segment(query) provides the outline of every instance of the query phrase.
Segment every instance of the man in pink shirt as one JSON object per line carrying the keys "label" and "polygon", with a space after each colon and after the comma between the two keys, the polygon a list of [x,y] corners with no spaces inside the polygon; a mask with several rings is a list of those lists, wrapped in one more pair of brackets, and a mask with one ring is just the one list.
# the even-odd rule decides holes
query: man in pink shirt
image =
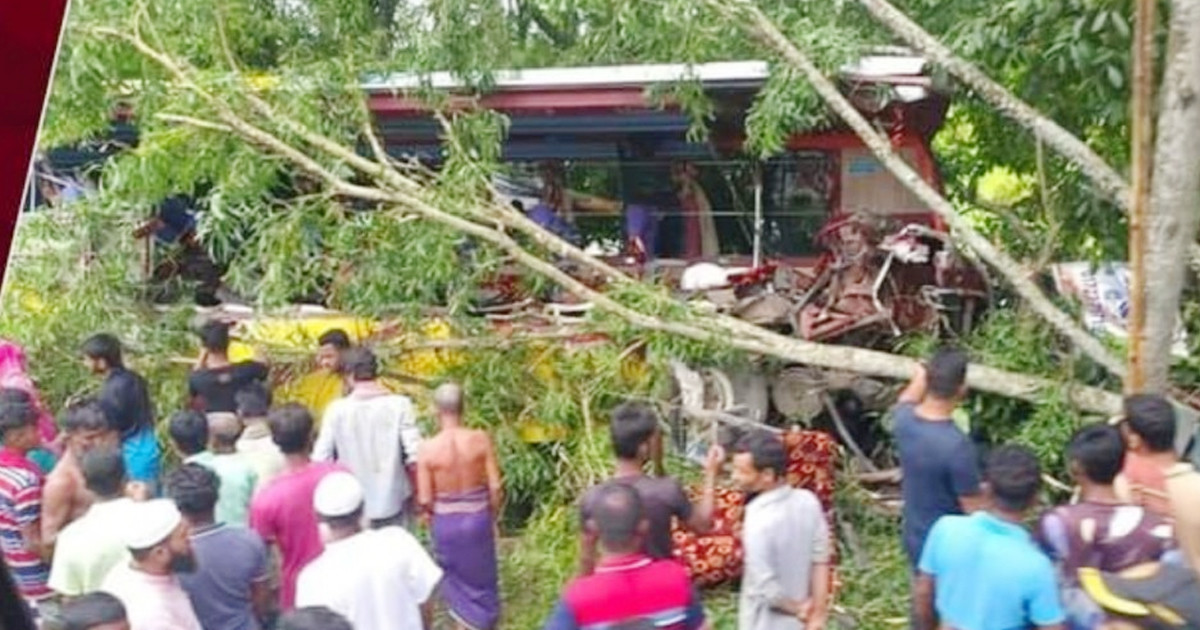
{"label": "man in pink shirt", "polygon": [[296,581],[301,569],[322,553],[323,546],[318,531],[318,521],[313,506],[313,498],[316,487],[323,477],[331,472],[345,469],[333,463],[315,463],[310,461],[309,454],[313,438],[313,417],[303,405],[292,403],[273,409],[267,418],[273,442],[278,446],[286,461],[285,470],[259,489],[250,505],[250,526],[270,545],[276,546],[282,559],[282,577],[280,587],[280,608],[285,612],[294,607]]}

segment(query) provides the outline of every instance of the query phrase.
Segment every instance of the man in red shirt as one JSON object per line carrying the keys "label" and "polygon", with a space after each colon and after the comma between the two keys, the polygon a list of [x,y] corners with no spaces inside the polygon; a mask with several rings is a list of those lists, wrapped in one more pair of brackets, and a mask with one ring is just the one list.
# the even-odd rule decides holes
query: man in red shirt
{"label": "man in red shirt", "polygon": [[332,463],[312,463],[309,454],[313,438],[313,419],[307,409],[298,404],[290,403],[271,411],[267,419],[273,440],[283,454],[286,462],[284,471],[258,490],[250,504],[250,526],[268,543],[277,546],[282,560],[282,577],[280,587],[280,604],[282,611],[286,612],[294,607],[296,581],[301,569],[321,554],[323,547],[319,534],[317,517],[313,505],[313,497],[318,483],[329,473],[344,468]]}
{"label": "man in red shirt", "polygon": [[601,557],[594,573],[574,580],[568,585],[543,630],[578,630],[591,627],[652,628],[663,630],[696,630],[708,627],[699,598],[683,566],[672,560],[656,560],[642,552],[642,539],[647,535],[649,527],[638,492],[629,485],[610,481],[595,492],[589,525],[598,533],[601,549]]}

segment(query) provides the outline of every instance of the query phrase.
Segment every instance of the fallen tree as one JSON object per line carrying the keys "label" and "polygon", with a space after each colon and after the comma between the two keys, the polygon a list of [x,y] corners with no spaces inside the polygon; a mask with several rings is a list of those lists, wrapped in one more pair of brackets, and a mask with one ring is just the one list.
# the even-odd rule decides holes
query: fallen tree
{"label": "fallen tree", "polygon": [[[514,228],[530,235],[549,252],[577,260],[603,272],[610,283],[636,285],[635,281],[543,230],[511,208],[494,202],[450,209],[442,207],[417,169],[402,169],[381,153],[379,142],[373,141],[377,159],[369,159],[276,111],[256,95],[247,91],[241,104],[225,100],[203,87],[185,64],[147,43],[136,28],[128,31],[94,27],[89,34],[127,43],[170,73],[175,83],[201,100],[215,114],[215,120],[164,111],[157,114],[162,120],[239,138],[289,162],[326,185],[331,193],[383,205],[401,221],[414,214],[494,245],[522,265],[562,286],[566,290],[635,326],[705,342],[717,341],[742,351],[815,366],[892,378],[906,379],[916,367],[910,358],[859,348],[821,344],[782,336],[728,316],[694,311],[656,291],[649,292],[660,307],[675,307],[673,316],[635,309],[583,283],[518,243],[504,228]],[[1062,383],[973,364],[968,379],[974,389],[1035,402],[1049,390],[1060,390],[1082,410],[1111,415],[1120,407],[1118,395],[1096,388]],[[353,183],[321,163],[330,159],[375,179],[375,187]],[[296,137],[295,143],[271,129],[285,129]],[[301,148],[305,145],[317,154],[311,155]]]}

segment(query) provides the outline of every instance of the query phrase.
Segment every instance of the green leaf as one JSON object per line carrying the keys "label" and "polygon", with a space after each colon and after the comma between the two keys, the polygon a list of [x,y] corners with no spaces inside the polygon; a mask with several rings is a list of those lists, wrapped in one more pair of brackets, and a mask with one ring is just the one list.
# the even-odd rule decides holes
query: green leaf
{"label": "green leaf", "polygon": [[1120,89],[1125,85],[1124,76],[1121,69],[1114,65],[1106,65],[1106,72],[1109,83],[1116,89]]}

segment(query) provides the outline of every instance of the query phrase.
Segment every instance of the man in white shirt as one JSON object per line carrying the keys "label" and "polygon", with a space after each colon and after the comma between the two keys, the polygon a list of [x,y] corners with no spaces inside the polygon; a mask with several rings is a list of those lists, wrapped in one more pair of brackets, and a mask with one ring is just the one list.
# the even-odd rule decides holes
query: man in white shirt
{"label": "man in white shirt", "polygon": [[303,569],[297,580],[296,607],[324,606],[346,618],[356,630],[427,630],[431,628],[432,596],[444,573],[415,538],[402,527],[390,526],[363,531],[364,503],[363,486],[349,472],[332,472],[320,481],[314,495],[314,508],[321,520],[321,533],[326,542],[324,552]]}
{"label": "man in white shirt", "polygon": [[173,502],[166,499],[156,499],[135,504],[123,529],[124,541],[132,556],[132,561],[119,563],[109,574],[103,583],[102,590],[116,596],[126,608],[131,630],[202,630],[191,603],[175,574],[194,571],[195,561],[191,551],[187,526]]}
{"label": "man in white shirt", "polygon": [[737,446],[733,461],[733,481],[752,497],[745,510],[743,537],[745,564],[739,599],[738,630],[824,630],[828,616],[831,542],[827,524],[820,502],[812,492],[788,485],[785,474],[786,454],[781,440],[772,434],[750,435]]}
{"label": "man in white shirt", "polygon": [[369,349],[359,347],[347,350],[342,359],[342,370],[351,383],[350,393],[345,397],[334,401],[327,407],[313,451],[313,461],[335,461],[347,467],[363,485],[365,496],[365,515],[373,528],[395,525],[406,526],[411,518],[416,459],[422,436],[416,422],[414,406],[408,397],[390,392],[378,381],[379,369],[377,358]]}
{"label": "man in white shirt", "polygon": [[80,464],[86,487],[96,497],[86,513],[60,532],[49,578],[49,586],[61,596],[76,597],[99,589],[109,572],[119,564],[130,560],[123,538],[123,530],[132,518],[134,502],[124,495],[126,476],[123,456],[119,449],[96,449],[83,455]]}
{"label": "man in white shirt", "polygon": [[236,444],[236,451],[255,471],[257,478],[256,490],[284,471],[286,467],[286,461],[279,447],[273,441],[267,420],[272,400],[270,392],[265,385],[255,382],[239,390],[235,396],[238,417],[243,425],[243,430]]}

